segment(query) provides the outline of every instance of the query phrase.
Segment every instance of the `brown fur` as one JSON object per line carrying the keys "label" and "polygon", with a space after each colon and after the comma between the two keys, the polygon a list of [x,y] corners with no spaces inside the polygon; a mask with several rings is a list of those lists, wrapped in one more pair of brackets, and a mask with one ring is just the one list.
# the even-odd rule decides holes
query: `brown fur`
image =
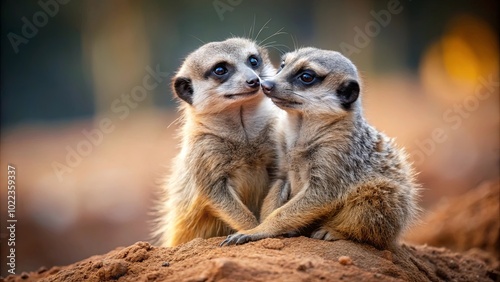
{"label": "brown fur", "polygon": [[[304,48],[285,55],[283,67],[274,78],[262,83],[266,94],[285,112],[279,123],[280,133],[280,173],[264,202],[262,212],[263,221],[259,226],[229,236],[222,244],[239,244],[259,239],[287,234],[298,234],[310,228],[317,228],[309,235],[314,238],[328,240],[348,239],[368,243],[380,248],[391,247],[400,234],[415,218],[418,212],[416,201],[419,186],[414,183],[414,173],[407,161],[405,153],[394,146],[393,141],[368,124],[363,117],[359,96],[359,79],[355,66],[339,53],[311,48]],[[314,84],[306,85],[300,79],[302,73],[311,71],[315,76]],[[342,89],[350,90],[344,93]]]}
{"label": "brown fur", "polygon": [[[181,131],[182,140],[181,151],[172,164],[172,172],[164,187],[165,196],[160,205],[159,217],[154,235],[159,238],[159,244],[163,246],[175,246],[198,237],[205,238],[228,235],[235,231],[250,229],[257,226],[260,209],[270,183],[269,173],[275,166],[275,145],[272,140],[274,119],[272,111],[277,109],[264,96],[259,86],[252,88],[245,83],[250,77],[271,75],[274,71],[265,51],[249,40],[234,37],[225,41],[206,44],[188,56],[173,80],[174,93],[180,98],[183,123]],[[230,70],[227,77],[220,79],[211,72],[221,63]],[[249,65],[248,58],[252,55],[259,56],[262,65],[254,68]],[[255,90],[251,95],[236,95]]]}

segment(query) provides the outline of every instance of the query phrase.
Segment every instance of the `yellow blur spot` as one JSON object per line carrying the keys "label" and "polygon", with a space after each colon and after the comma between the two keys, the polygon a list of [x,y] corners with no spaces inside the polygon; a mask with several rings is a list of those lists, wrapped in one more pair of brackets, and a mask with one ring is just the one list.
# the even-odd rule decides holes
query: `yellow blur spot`
{"label": "yellow blur spot", "polygon": [[444,67],[449,77],[459,84],[466,84],[475,83],[476,80],[479,73],[479,64],[478,60],[470,46],[459,36],[451,35],[443,38],[441,42]]}
{"label": "yellow blur spot", "polygon": [[420,78],[426,94],[441,101],[445,104],[451,104],[462,101],[468,96],[473,95],[475,90],[479,84],[479,79],[498,74],[498,62],[499,58],[498,45],[498,36],[492,27],[482,19],[469,15],[458,15],[449,22],[446,30],[442,37],[428,46],[422,57],[419,70],[420,74]]}

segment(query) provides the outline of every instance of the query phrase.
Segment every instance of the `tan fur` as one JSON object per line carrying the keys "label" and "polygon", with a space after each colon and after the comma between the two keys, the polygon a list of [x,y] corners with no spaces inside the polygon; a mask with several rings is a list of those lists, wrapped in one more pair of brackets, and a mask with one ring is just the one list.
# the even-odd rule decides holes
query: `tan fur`
{"label": "tan fur", "polygon": [[[271,188],[264,202],[261,214],[264,220],[259,226],[229,236],[222,244],[239,244],[259,239],[287,234],[305,234],[306,230],[314,228],[310,236],[314,238],[328,240],[348,239],[368,243],[380,248],[387,248],[393,245],[401,232],[416,218],[418,211],[416,201],[419,186],[414,183],[414,174],[403,151],[396,148],[392,141],[367,123],[362,114],[360,98],[347,104],[341,90],[345,85],[360,85],[356,68],[349,60],[336,52],[306,47],[285,55],[283,67],[275,77],[261,84],[270,87],[264,93],[285,111],[279,123],[280,145],[280,161],[278,179]],[[315,79],[313,85],[305,85],[299,79],[302,73],[313,70]]]}
{"label": "tan fur", "polygon": [[[239,230],[250,229],[257,226],[261,206],[270,184],[269,172],[276,166],[275,145],[270,136],[274,135],[273,130],[275,106],[263,95],[259,85],[255,88],[249,88],[245,81],[250,77],[271,75],[275,72],[264,50],[251,41],[240,38],[234,38],[221,42],[208,43],[189,55],[174,78],[174,92],[181,102],[181,110],[183,123],[181,131],[182,140],[181,151],[172,163],[172,171],[164,187],[165,196],[159,209],[160,214],[154,234],[162,246],[175,246],[198,237],[205,238],[227,235]],[[225,64],[230,71],[227,79],[220,79],[211,71],[219,64]],[[247,59],[253,54],[261,59],[261,64],[257,69],[250,66]],[[192,95],[186,95],[186,85],[190,86],[193,91]],[[255,90],[255,94],[234,96],[236,94],[247,93],[251,90]],[[190,82],[182,84],[177,81]]]}

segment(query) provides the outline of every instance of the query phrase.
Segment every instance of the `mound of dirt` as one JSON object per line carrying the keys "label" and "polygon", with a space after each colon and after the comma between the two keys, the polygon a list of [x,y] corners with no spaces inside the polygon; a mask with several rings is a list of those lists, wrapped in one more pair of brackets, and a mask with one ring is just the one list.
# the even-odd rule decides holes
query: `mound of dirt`
{"label": "mound of dirt", "polygon": [[455,251],[465,251],[476,248],[489,252],[496,258],[500,257],[500,181],[488,181],[460,196],[448,200],[444,199],[423,219],[421,224],[412,229],[411,233],[406,236],[406,241],[416,244],[427,244],[433,246],[440,246],[448,248]]}
{"label": "mound of dirt", "polygon": [[252,281],[338,281],[342,280],[353,281],[498,281],[499,273],[492,265],[482,260],[481,256],[453,253],[447,249],[422,246],[418,247],[403,245],[392,252],[387,250],[378,250],[370,246],[347,241],[328,242],[303,237],[267,239],[238,246],[218,247],[223,238],[197,239],[175,248],[167,248],[155,247],[142,241],[125,248],[119,248],[104,255],[95,256],[65,267],[42,268],[36,272],[7,277],[6,281],[66,281]]}

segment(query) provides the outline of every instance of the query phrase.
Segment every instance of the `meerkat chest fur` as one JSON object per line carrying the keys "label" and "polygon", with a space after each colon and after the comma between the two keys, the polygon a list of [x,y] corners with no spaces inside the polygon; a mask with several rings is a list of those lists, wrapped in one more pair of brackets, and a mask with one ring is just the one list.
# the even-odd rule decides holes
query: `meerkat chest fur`
{"label": "meerkat chest fur", "polygon": [[258,102],[226,110],[225,114],[205,115],[201,118],[194,114],[187,114],[187,119],[191,121],[186,123],[186,145],[191,153],[186,157],[187,165],[194,164],[197,168],[205,166],[205,171],[197,169],[196,180],[201,189],[205,189],[208,176],[204,174],[210,174],[210,178],[225,178],[229,187],[234,190],[238,197],[254,214],[258,214],[260,203],[265,195],[270,179],[269,173],[276,160],[275,145],[272,139],[274,127],[274,117],[268,100],[263,99]]}
{"label": "meerkat chest fur", "polygon": [[334,190],[339,197],[346,192],[352,184],[357,182],[363,177],[359,170],[368,173],[373,170],[369,158],[375,157],[370,152],[371,134],[365,123],[359,121],[357,127],[348,119],[331,119],[327,117],[317,118],[306,117],[296,113],[288,113],[278,128],[283,134],[282,152],[283,159],[280,170],[287,172],[287,178],[291,185],[291,196],[296,195],[311,179],[322,182],[323,187]]}

